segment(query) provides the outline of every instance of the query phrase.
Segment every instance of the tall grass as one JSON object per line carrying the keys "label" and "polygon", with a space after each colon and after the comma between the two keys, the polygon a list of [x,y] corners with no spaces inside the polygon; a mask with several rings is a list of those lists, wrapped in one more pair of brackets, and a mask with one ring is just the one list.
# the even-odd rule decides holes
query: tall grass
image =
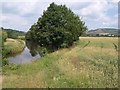
{"label": "tall grass", "polygon": [[25,45],[23,40],[16,39],[12,39],[8,38],[4,44],[4,48],[3,53],[4,51],[5,55],[11,55],[16,54],[20,52],[24,49]]}
{"label": "tall grass", "polygon": [[11,66],[5,66],[3,69],[3,87],[8,88],[14,88],[16,87],[21,88],[19,87],[28,88],[41,88],[46,87],[53,88],[58,87],[63,88],[68,87],[93,88],[113,88],[118,87],[118,68],[117,64],[118,58],[118,54],[114,47],[113,42],[116,46],[118,42],[117,38],[101,37],[100,38],[94,37],[83,37],[77,42],[76,46],[73,47],[69,49],[62,49],[58,51],[46,55],[46,56],[41,58],[34,62],[24,65],[15,65],[14,69],[11,68]]}

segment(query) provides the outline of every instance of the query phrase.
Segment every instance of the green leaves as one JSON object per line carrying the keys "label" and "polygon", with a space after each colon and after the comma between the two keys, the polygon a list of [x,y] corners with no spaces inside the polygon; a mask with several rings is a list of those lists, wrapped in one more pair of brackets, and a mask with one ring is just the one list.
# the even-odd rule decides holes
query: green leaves
{"label": "green leaves", "polygon": [[6,40],[8,36],[7,32],[2,30],[1,29],[2,35],[2,40],[3,42],[6,41]]}
{"label": "green leaves", "polygon": [[87,30],[87,29],[84,22],[80,20],[80,18],[76,15],[69,9],[64,5],[57,5],[53,3],[51,3],[49,7],[48,7],[46,11],[43,12],[43,14],[38,20],[36,24],[32,25],[30,29],[26,35],[26,38],[30,38],[30,40],[35,42],[36,41],[40,46],[53,51],[58,49],[62,47],[68,47],[72,45],[74,41],[78,40],[80,35],[85,31]]}

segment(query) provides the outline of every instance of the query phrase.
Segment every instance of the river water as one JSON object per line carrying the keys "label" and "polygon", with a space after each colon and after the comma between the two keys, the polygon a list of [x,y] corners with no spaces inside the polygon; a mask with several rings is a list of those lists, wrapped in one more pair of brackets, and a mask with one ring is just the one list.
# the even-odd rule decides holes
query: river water
{"label": "river water", "polygon": [[31,52],[31,50],[29,50],[27,46],[26,46],[22,52],[16,55],[8,57],[9,63],[18,64],[27,64],[31,62],[36,60],[41,57],[39,54],[34,54],[34,56]]}

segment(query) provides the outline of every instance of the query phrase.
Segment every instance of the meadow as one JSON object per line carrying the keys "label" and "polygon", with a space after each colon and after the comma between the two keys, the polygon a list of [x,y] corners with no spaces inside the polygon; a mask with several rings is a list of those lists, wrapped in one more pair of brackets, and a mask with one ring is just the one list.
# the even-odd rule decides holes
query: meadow
{"label": "meadow", "polygon": [[4,43],[4,50],[3,50],[5,53],[5,55],[13,55],[23,51],[23,50],[25,46],[25,42],[23,40],[17,39],[7,38],[5,42]]}
{"label": "meadow", "polygon": [[67,88],[67,87],[71,88],[75,87],[86,88],[104,88],[108,87],[109,88],[113,88],[118,87],[118,38],[116,37],[80,37],[80,40],[74,43],[73,47],[58,50],[58,51],[48,54],[45,56],[35,61],[28,64],[22,65],[10,65],[4,66],[3,71],[3,85],[2,83],[3,88],[45,88],[43,87],[50,88]]}

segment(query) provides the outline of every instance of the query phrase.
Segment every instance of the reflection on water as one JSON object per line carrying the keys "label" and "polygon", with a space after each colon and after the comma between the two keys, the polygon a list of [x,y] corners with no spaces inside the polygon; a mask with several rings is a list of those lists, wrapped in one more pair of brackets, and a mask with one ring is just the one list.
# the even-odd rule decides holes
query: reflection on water
{"label": "reflection on water", "polygon": [[37,49],[38,49],[36,45],[35,44],[33,45],[32,43],[28,42],[26,42],[26,46],[23,51],[19,54],[18,54],[15,56],[8,57],[8,59],[10,63],[19,64],[25,64],[30,63],[30,62],[35,60],[41,57],[38,53]]}

